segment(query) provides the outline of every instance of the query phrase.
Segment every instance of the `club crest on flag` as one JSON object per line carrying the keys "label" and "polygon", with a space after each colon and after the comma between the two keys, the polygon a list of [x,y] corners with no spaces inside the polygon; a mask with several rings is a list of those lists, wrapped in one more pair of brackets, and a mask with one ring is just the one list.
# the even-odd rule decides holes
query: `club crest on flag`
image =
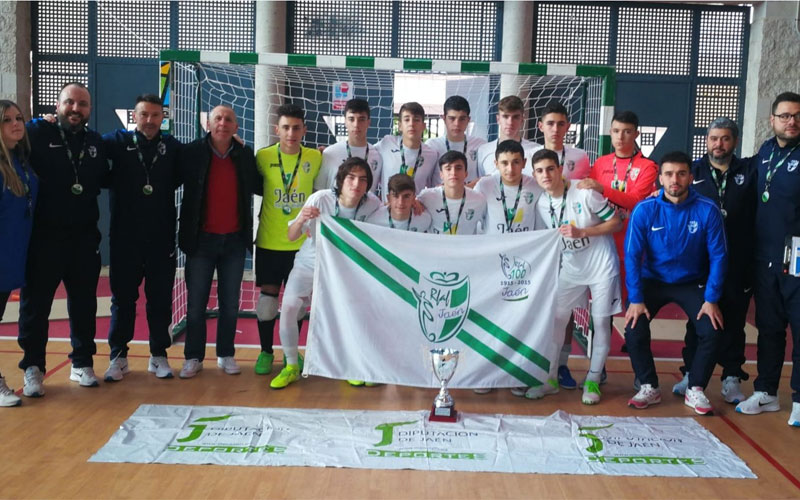
{"label": "club crest on flag", "polygon": [[436,343],[447,341],[459,332],[469,310],[470,284],[468,275],[462,277],[457,273],[452,273],[435,271],[420,280],[420,288],[411,288],[418,302],[417,309],[420,328],[424,336],[430,341]]}

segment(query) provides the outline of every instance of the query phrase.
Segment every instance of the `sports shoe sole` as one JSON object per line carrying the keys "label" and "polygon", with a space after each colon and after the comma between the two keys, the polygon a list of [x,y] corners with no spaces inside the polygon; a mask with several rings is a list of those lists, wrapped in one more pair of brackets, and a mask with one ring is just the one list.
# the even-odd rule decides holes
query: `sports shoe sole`
{"label": "sports shoe sole", "polygon": [[685,406],[686,406],[694,410],[696,414],[701,415],[706,415],[713,416],[714,412],[713,407],[705,408],[698,408],[690,403],[686,401],[684,401]]}
{"label": "sports shoe sole", "polygon": [[25,397],[38,398],[42,397],[46,394],[45,393],[44,389],[39,390],[41,391],[31,392],[27,392],[24,388],[23,390],[23,394]]}
{"label": "sports shoe sole", "polygon": [[653,401],[645,402],[640,405],[638,405],[635,403],[629,400],[628,405],[630,407],[637,409],[645,409],[652,405],[659,404],[661,403],[661,399],[660,396],[657,400]]}

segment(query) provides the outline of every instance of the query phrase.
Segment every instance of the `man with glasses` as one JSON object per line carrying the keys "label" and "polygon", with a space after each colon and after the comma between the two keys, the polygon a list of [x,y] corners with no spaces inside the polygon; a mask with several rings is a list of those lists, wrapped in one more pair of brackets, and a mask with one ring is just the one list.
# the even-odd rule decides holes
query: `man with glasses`
{"label": "man with glasses", "polygon": [[735,411],[746,414],[757,414],[763,411],[778,411],[780,407],[777,393],[785,354],[787,325],[791,325],[793,345],[792,352],[793,365],[790,384],[792,389],[792,409],[788,422],[789,426],[800,427],[800,277],[785,273],[783,267],[787,237],[800,237],[800,93],[786,92],[777,96],[772,105],[770,121],[775,136],[764,143],[757,154],[757,194],[755,253],[756,260],[755,279],[756,325],[758,329],[758,375],[754,382],[754,394],[738,405]]}

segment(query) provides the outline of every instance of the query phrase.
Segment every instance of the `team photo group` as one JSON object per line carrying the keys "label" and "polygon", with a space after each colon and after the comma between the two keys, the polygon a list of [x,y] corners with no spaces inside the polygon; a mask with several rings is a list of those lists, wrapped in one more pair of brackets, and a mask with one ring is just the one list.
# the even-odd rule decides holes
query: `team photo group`
{"label": "team photo group", "polygon": [[[322,266],[315,265],[322,215],[404,231],[502,240],[514,232],[558,231],[560,256],[557,283],[547,285],[555,296],[552,329],[546,333],[547,380],[536,386],[511,388],[514,395],[536,400],[564,389],[579,389],[583,404],[600,404],[615,315],[624,315],[624,339],[635,377],[630,406],[639,410],[661,402],[662,395],[651,345],[651,322],[665,305],[675,303],[687,316],[681,380],[670,389],[700,416],[714,411],[705,391],[717,364],[721,366],[722,397],[742,415],[781,410],[777,394],[785,357],[787,325],[792,335],[789,426],[800,427],[800,279],[790,262],[793,237],[800,238],[800,94],[787,91],[773,98],[769,122],[773,134],[752,158],[736,157],[740,127],[728,117],[715,118],[707,127],[707,153],[697,160],[677,150],[655,160],[645,157],[637,145],[640,121],[633,111],[616,111],[609,125],[613,152],[591,161],[584,150],[565,144],[571,111],[555,100],[536,110],[514,95],[498,100],[496,141],[469,135],[471,108],[465,97],[450,95],[443,104],[444,135],[426,140],[426,111],[416,102],[403,103],[396,118],[398,132],[370,145],[371,103],[362,99],[347,100],[343,113],[347,139],[323,148],[308,147],[302,142],[307,131],[303,106],[287,102],[271,113],[276,143],[255,152],[237,136],[241,116],[225,104],[207,110],[207,133],[186,145],[161,130],[165,114],[160,96],[145,93],[132,102],[135,130],[120,129],[103,135],[87,127],[93,102],[88,88],[72,81],[60,88],[55,115],[26,122],[19,105],[3,99],[0,151],[0,319],[13,292],[21,288],[18,342],[24,353],[19,363],[23,397],[44,397],[49,318],[59,284],[66,289],[71,345],[69,379],[86,388],[123,380],[130,371],[127,356],[134,333],[140,285],[144,283],[150,356],[147,370],[160,379],[175,377],[168,360],[178,248],[184,253],[187,300],[185,340],[180,378],[189,380],[203,371],[207,339],[207,306],[214,287],[218,304],[216,342],[217,367],[229,375],[240,374],[234,344],[247,253],[254,255],[260,352],[252,370],[268,379],[272,390],[303,383],[300,334]],[[98,282],[101,270],[98,196],[104,188],[109,192],[111,321],[108,333],[110,356],[102,378],[94,370]],[[588,371],[574,379],[569,367],[575,308],[590,309],[592,331]],[[745,323],[753,297],[758,334],[756,375],[746,396]],[[7,373],[0,376],[0,406],[18,406],[22,400],[12,388]],[[282,369],[276,369],[272,342],[277,328],[283,355]],[[543,145],[524,138],[531,126],[538,127]],[[352,386],[375,386],[375,380],[346,380]],[[182,188],[182,202],[176,206],[176,190]],[[476,394],[494,389],[474,386]],[[254,212],[253,195],[262,197]]]}

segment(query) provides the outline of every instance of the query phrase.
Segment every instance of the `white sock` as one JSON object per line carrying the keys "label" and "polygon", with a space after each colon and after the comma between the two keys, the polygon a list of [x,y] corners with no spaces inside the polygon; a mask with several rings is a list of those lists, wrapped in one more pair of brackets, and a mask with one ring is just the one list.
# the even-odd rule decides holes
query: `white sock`
{"label": "white sock", "polygon": [[298,359],[299,329],[298,330],[297,319],[298,313],[303,306],[303,302],[302,298],[294,296],[284,296],[281,309],[279,328],[279,332],[284,355],[287,365],[298,365]]}
{"label": "white sock", "polygon": [[592,354],[589,373],[587,375],[587,380],[593,381],[599,383],[601,376],[610,348],[610,336],[611,332],[609,318],[605,316],[598,316],[592,315],[594,331],[593,335]]}

